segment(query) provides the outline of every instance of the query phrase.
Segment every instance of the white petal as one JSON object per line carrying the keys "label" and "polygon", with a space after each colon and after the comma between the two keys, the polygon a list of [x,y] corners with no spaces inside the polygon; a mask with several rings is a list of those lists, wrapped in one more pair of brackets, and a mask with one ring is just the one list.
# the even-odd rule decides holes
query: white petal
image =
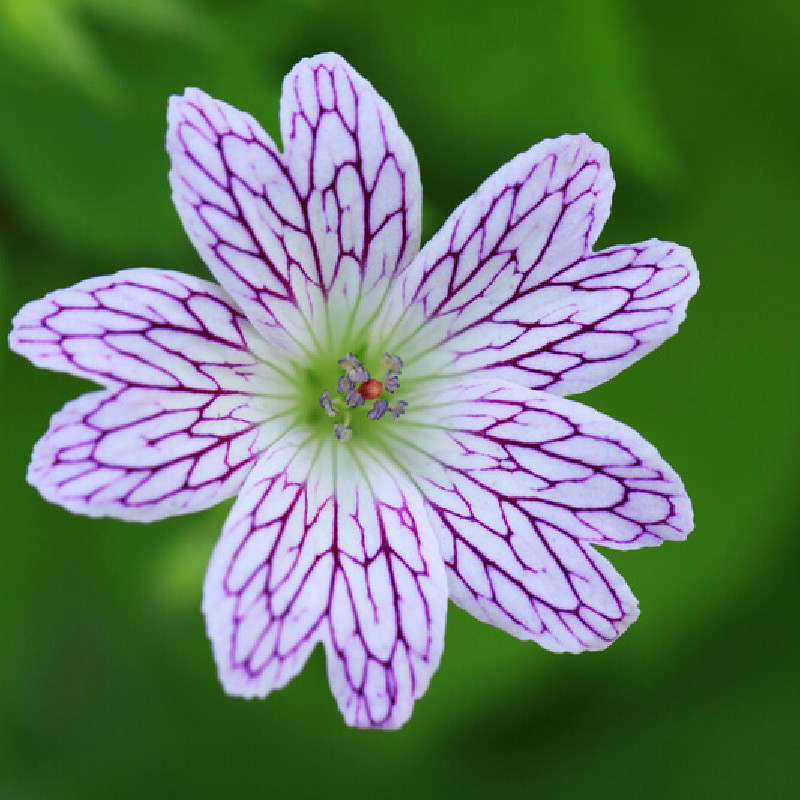
{"label": "white petal", "polygon": [[684,318],[687,304],[699,285],[694,261],[688,249],[656,240],[592,253],[592,247],[609,212],[614,181],[605,149],[582,135],[543,141],[501,168],[458,208],[395,283],[385,324],[386,336],[403,341],[403,354],[409,367],[421,374],[489,369],[492,377],[563,395],[584,391],[606,380],[671,336]]}
{"label": "white petal", "polygon": [[167,149],[172,165],[169,176],[174,204],[188,236],[213,275],[242,308],[254,325],[264,333],[276,328],[288,330],[294,336],[301,335],[304,322],[297,309],[299,301],[292,283],[291,273],[298,250],[290,244],[298,232],[305,245],[300,269],[308,269],[310,248],[300,201],[275,144],[251,116],[209,96],[197,89],[187,89],[183,96],[171,98],[168,113]]}
{"label": "white petal", "polygon": [[[348,724],[363,727],[397,727],[408,719],[415,699],[423,694],[442,653],[447,591],[442,561],[418,492],[378,465],[372,465],[366,478],[345,447],[334,442],[318,451],[281,444],[270,451],[254,470],[236,502],[209,565],[204,592],[204,610],[223,686],[232,694],[263,697],[283,685],[297,673],[318,641],[325,646],[331,689]],[[335,494],[332,475],[338,475]]]}
{"label": "white petal", "polygon": [[[193,88],[170,102],[167,148],[173,164],[170,177],[175,205],[187,232],[206,264],[259,328],[282,327],[302,342],[306,323],[323,336],[325,322],[317,317],[325,299],[333,315],[352,314],[360,299],[408,263],[419,250],[421,191],[417,162],[411,146],[388,105],[365,79],[336,54],[327,54],[300,61],[284,80],[280,114],[284,155],[252,117]],[[363,298],[365,308],[372,309],[378,300]]]}
{"label": "white petal", "polygon": [[151,270],[132,270],[88,280],[26,305],[15,318],[9,346],[39,366],[71,373],[109,387],[107,391],[84,395],[53,416],[49,430],[35,447],[27,478],[49,500],[78,513],[144,521],[204,509],[236,493],[270,434],[269,420],[280,413],[280,400],[272,400],[269,409],[258,395],[276,384],[274,373],[258,355],[264,345],[247,320],[217,285],[190,276]]}
{"label": "white petal", "polygon": [[[509,383],[475,381],[440,393],[439,400],[450,415],[449,427],[434,440],[428,432],[414,438],[415,447],[426,449],[434,465],[420,482],[440,538],[453,600],[476,616],[517,636],[535,640],[548,649],[574,652],[605,647],[637,617],[636,599],[609,562],[594,551],[593,544],[626,550],[685,538],[692,526],[691,506],[678,476],[661,458],[655,449],[630,428],[578,403]],[[471,420],[467,431],[461,421]]]}

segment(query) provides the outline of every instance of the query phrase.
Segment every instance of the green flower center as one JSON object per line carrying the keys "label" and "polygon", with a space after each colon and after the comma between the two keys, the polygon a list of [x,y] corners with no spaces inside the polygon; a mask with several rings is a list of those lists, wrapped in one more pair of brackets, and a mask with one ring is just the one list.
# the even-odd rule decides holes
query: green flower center
{"label": "green flower center", "polygon": [[323,412],[328,418],[340,417],[333,425],[333,433],[340,442],[347,442],[353,438],[354,426],[362,430],[368,429],[364,422],[376,422],[385,416],[397,419],[405,412],[406,401],[386,397],[381,395],[393,395],[399,387],[399,378],[403,368],[403,361],[397,356],[385,352],[380,362],[384,376],[383,381],[373,378],[356,355],[350,353],[337,361],[342,371],[336,382],[336,393],[333,397],[327,388],[320,393],[318,401]]}

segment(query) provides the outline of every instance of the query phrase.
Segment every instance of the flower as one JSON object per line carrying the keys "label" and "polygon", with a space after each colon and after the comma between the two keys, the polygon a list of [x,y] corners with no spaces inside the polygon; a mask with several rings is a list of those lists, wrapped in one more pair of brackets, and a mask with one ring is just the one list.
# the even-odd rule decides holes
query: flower
{"label": "flower", "polygon": [[208,567],[202,605],[222,685],[232,695],[263,697],[295,677],[318,642],[325,649],[330,687],[348,724],[367,727],[399,727],[425,690],[442,654],[447,597],[479,619],[556,652],[605,648],[638,616],[637,603],[626,583],[594,545],[626,550],[685,538],[692,526],[691,507],[680,480],[653,447],[628,427],[565,397],[605,381],[674,334],[699,281],[688,249],[658,240],[591,251],[610,210],[613,179],[605,149],[582,134],[543,141],[504,165],[458,208],[420,252],[421,185],[415,154],[388,104],[340,56],[326,53],[298,63],[284,81],[280,112],[283,154],[252,117],[193,88],[169,102],[167,143],[173,199],[183,226],[217,283],[174,272],[138,268],[87,280],[24,306],[15,319],[9,345],[36,365],[88,378],[104,387],[65,405],[34,449],[27,479],[47,499],[79,514],[145,521],[196,511],[236,497]]}

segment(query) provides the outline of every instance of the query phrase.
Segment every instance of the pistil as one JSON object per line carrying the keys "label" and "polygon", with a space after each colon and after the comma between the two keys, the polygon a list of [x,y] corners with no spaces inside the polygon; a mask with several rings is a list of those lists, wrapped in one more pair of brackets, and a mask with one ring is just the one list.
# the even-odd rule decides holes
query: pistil
{"label": "pistil", "polygon": [[366,381],[357,387],[358,391],[365,400],[378,398],[381,394],[384,387],[383,383],[373,378],[371,378]]}

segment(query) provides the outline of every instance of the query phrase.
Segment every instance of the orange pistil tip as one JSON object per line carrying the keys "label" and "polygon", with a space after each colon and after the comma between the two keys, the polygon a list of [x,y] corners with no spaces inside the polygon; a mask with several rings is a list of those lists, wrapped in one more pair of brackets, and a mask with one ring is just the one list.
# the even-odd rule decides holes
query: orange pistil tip
{"label": "orange pistil tip", "polygon": [[362,397],[366,400],[378,398],[381,394],[383,390],[383,383],[375,379],[370,379],[357,387],[357,390]]}

